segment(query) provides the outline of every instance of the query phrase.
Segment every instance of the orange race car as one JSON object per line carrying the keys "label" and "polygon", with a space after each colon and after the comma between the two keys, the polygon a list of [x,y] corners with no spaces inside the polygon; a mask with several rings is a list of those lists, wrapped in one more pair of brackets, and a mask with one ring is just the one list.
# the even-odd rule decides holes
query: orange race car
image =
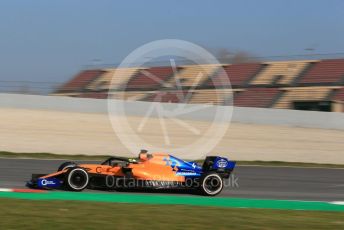
{"label": "orange race car", "polygon": [[32,174],[32,180],[27,183],[27,186],[31,188],[57,188],[75,191],[81,191],[85,189],[131,189],[135,188],[150,189],[167,189],[178,188],[201,191],[205,195],[213,196],[220,193],[224,186],[223,179],[229,177],[235,166],[236,162],[228,160],[227,158],[215,156],[208,156],[201,167],[195,162],[189,162],[179,159],[168,154],[157,153],[153,154],[148,154],[146,150],[142,150],[137,158],[111,157],[100,164],[77,164],[73,162],[65,162],[59,167],[57,172],[46,175]]}

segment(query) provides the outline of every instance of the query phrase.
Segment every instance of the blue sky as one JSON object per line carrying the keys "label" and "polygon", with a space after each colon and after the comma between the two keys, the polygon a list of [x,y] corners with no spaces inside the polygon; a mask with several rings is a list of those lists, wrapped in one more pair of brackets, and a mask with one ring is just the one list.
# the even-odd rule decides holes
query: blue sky
{"label": "blue sky", "polygon": [[61,0],[57,1],[35,0],[1,0],[0,5],[0,80],[63,82],[85,66],[91,64],[93,59],[100,59],[102,63],[118,63],[135,48],[148,42],[159,39],[174,38],[190,41],[209,49],[224,48],[235,51],[243,50],[258,56],[289,55],[308,53],[305,48],[314,46],[316,53],[331,53],[344,52],[344,0],[242,0],[238,1],[222,0],[155,1],[151,0],[140,1],[82,0]]}

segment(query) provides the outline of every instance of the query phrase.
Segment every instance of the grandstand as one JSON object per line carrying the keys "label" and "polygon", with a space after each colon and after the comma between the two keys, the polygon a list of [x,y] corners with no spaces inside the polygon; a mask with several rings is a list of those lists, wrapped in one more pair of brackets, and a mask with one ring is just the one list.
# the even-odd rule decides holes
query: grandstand
{"label": "grandstand", "polygon": [[99,69],[82,71],[56,91],[54,95],[103,99],[108,97],[114,99],[180,103],[226,105],[230,105],[233,99],[233,106],[250,107],[326,111],[344,112],[344,59],[329,59],[325,60],[306,60],[284,61],[215,65],[190,65],[178,66],[175,71],[170,67],[165,66],[128,68]]}
{"label": "grandstand", "polygon": [[266,108],[271,107],[274,102],[278,98],[280,93],[279,89],[275,88],[248,88],[240,92],[239,92],[235,95],[234,100],[234,106],[245,107],[257,107]]}
{"label": "grandstand", "polygon": [[344,101],[344,89],[343,87],[338,89],[336,89],[334,94],[335,94],[333,98],[334,101]]}
{"label": "grandstand", "polygon": [[230,78],[230,82],[233,88],[234,87],[242,87],[246,86],[251,79],[257,74],[262,67],[263,66],[259,63],[247,63],[243,64],[227,65],[223,66],[223,70],[218,71],[218,72],[215,76],[211,77],[207,83],[207,86],[212,87],[227,87],[228,77]]}
{"label": "grandstand", "polygon": [[[94,91],[104,91],[102,90],[108,91],[109,89],[114,90],[118,89],[124,86],[129,80],[132,76],[140,70],[139,68],[120,68],[118,69],[106,69],[104,73],[96,79],[89,84],[86,88],[89,90]],[[115,76],[121,76],[119,77],[113,77]]]}
{"label": "grandstand", "polygon": [[78,74],[71,80],[62,86],[58,91],[59,94],[71,93],[73,94],[78,93],[82,93],[90,90],[87,90],[87,86],[89,85],[97,79],[107,71],[101,70],[85,70],[87,71],[83,71]]}
{"label": "grandstand", "polygon": [[186,102],[187,92],[188,91],[176,90],[174,91],[163,91],[153,92],[149,94],[148,95],[145,99],[145,101],[158,102],[163,102],[182,103]]}
{"label": "grandstand", "polygon": [[127,84],[124,90],[155,90],[160,88],[163,84],[165,82],[173,75],[173,71],[172,67],[150,67],[152,68],[145,69],[141,69],[139,72],[129,79]]}
{"label": "grandstand", "polygon": [[263,63],[264,67],[262,71],[259,72],[255,78],[255,79],[250,82],[251,85],[291,85],[297,76],[299,76],[301,73],[310,63],[309,61],[287,61],[283,62],[269,62]]}
{"label": "grandstand", "polygon": [[226,100],[228,101],[228,98],[232,97],[232,90],[228,89],[202,89],[204,90],[199,90],[193,91],[188,103],[197,104],[207,104],[220,105],[224,105]]}
{"label": "grandstand", "polygon": [[167,87],[172,87],[176,88],[181,86],[182,87],[193,87],[202,85],[202,83],[208,79],[219,67],[219,65],[189,65],[187,66],[182,66],[180,67],[180,71],[174,75],[174,77],[169,80],[165,85]]}
{"label": "grandstand", "polygon": [[[286,109],[290,108],[297,107],[297,105],[301,106],[302,103],[306,108],[308,103],[312,108],[315,103],[321,103],[319,104],[326,102],[330,100],[330,95],[332,91],[332,88],[324,87],[319,86],[321,87],[298,87],[292,88],[294,87],[280,89],[284,91],[283,95],[274,106],[276,108]],[[314,109],[308,108],[310,109],[308,110],[316,110]],[[322,109],[318,108],[320,109],[318,110],[324,110]],[[330,109],[325,109],[328,110]]]}
{"label": "grandstand", "polygon": [[329,83],[335,85],[340,84],[338,83],[343,83],[344,77],[344,59],[335,59],[331,60],[324,60],[313,64],[312,68],[303,76],[299,82],[299,83],[306,84],[315,84],[319,85],[320,84]]}

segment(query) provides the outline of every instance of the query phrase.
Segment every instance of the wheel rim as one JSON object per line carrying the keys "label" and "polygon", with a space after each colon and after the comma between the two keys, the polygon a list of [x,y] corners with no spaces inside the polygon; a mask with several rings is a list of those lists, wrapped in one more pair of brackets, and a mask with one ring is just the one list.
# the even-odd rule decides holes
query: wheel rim
{"label": "wheel rim", "polygon": [[68,177],[68,182],[70,187],[76,190],[81,190],[85,188],[87,186],[89,178],[88,177],[87,172],[86,172],[82,169],[75,169],[71,171]]}
{"label": "wheel rim", "polygon": [[212,195],[216,194],[222,190],[223,183],[221,177],[217,175],[209,175],[204,179],[203,184],[203,188],[206,193]]}

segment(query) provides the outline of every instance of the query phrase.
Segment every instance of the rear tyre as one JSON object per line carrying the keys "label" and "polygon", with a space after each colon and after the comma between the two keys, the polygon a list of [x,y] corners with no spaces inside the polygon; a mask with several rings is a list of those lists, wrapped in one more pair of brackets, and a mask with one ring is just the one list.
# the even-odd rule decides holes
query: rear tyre
{"label": "rear tyre", "polygon": [[71,168],[67,174],[66,177],[65,184],[68,189],[72,191],[81,191],[85,189],[88,186],[89,182],[89,176],[87,172],[87,171],[82,168]]}
{"label": "rear tyre", "polygon": [[62,164],[61,164],[58,169],[57,171],[61,171],[68,168],[76,167],[78,165],[74,162],[66,162]]}
{"label": "rear tyre", "polygon": [[203,195],[210,196],[214,196],[219,194],[222,190],[224,186],[222,177],[219,174],[215,173],[208,173],[210,174],[205,174],[202,178],[201,182],[200,191],[201,191]]}

